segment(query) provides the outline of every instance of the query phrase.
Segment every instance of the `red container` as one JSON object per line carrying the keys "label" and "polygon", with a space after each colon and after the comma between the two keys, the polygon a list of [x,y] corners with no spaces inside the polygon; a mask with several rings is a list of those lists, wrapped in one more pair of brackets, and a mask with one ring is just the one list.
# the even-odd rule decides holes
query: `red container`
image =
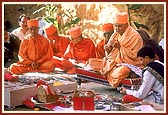
{"label": "red container", "polygon": [[90,111],[94,110],[94,97],[74,97],[73,100],[73,106],[74,110],[92,110]]}

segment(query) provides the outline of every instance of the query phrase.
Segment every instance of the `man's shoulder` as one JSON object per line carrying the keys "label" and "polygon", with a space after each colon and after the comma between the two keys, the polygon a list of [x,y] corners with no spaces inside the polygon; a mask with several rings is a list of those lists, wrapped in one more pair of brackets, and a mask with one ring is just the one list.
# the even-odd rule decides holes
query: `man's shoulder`
{"label": "man's shoulder", "polygon": [[164,66],[164,64],[158,60],[155,60],[155,61],[148,64],[147,66],[153,66],[157,67],[158,66]]}
{"label": "man's shoulder", "polygon": [[40,38],[44,39],[49,40],[48,38],[40,34],[38,34],[39,38]]}
{"label": "man's shoulder", "polygon": [[39,33],[36,37],[36,38],[41,40],[44,41],[48,42],[49,41],[48,38],[47,38],[44,36],[40,34]]}
{"label": "man's shoulder", "polygon": [[92,43],[91,42],[93,43],[93,40],[90,38],[84,38],[83,41],[90,43],[88,42]]}
{"label": "man's shoulder", "polygon": [[[157,61],[153,61],[155,62],[152,62],[148,64],[147,65],[144,69],[145,70],[147,70],[151,72],[151,73],[155,73],[157,76],[156,72],[161,76],[164,78],[164,65],[161,63]],[[159,69],[158,70],[158,68],[159,68]]]}
{"label": "man's shoulder", "polygon": [[11,32],[13,33],[21,31],[21,27],[19,27],[15,29]]}
{"label": "man's shoulder", "polygon": [[97,46],[104,46],[105,44],[105,40],[103,39],[97,43]]}
{"label": "man's shoulder", "polygon": [[61,35],[61,36],[58,37],[62,40],[70,41],[69,37]]}
{"label": "man's shoulder", "polygon": [[140,36],[140,35],[136,29],[131,26],[128,26],[128,27],[125,32],[130,35],[136,36],[134,35],[138,36],[136,35]]}
{"label": "man's shoulder", "polygon": [[[85,45],[87,47],[88,46],[95,46],[94,42],[89,38],[84,38],[80,43],[80,45]],[[90,47],[88,47],[88,48],[89,48]]]}

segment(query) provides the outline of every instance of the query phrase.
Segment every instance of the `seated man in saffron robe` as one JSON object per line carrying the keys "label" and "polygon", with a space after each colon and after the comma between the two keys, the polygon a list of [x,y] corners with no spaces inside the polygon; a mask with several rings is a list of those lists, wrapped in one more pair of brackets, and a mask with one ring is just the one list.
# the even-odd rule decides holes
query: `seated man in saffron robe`
{"label": "seated man in saffron robe", "polygon": [[46,38],[41,35],[38,34],[38,20],[36,19],[32,19],[27,21],[27,24],[30,31],[30,34],[24,38],[20,45],[19,54],[18,52],[19,60],[18,62],[11,65],[8,69],[12,74],[20,74],[28,72],[40,72],[47,73],[51,72],[55,69],[55,65],[51,60],[53,55],[52,54],[52,50],[49,44],[49,42]]}
{"label": "seated man in saffron robe", "polygon": [[69,43],[70,43],[70,41],[68,37],[60,36],[58,35],[57,28],[52,24],[48,24],[48,25],[44,27],[44,30],[50,42],[51,48],[52,46],[53,53],[53,57],[52,61],[55,63],[56,67],[60,68],[61,64],[60,66],[61,60],[58,59],[61,58],[62,58],[67,48]]}
{"label": "seated man in saffron robe", "polygon": [[96,58],[90,58],[88,62],[88,66],[87,64],[86,68],[90,68],[92,70],[96,71],[100,71],[100,66],[101,68],[102,61],[105,56],[105,51],[104,46],[107,45],[108,42],[110,38],[114,31],[113,24],[109,23],[106,23],[102,25],[102,27],[104,39],[103,39],[97,44],[96,49]]}
{"label": "seated man in saffron robe", "polygon": [[101,59],[105,57],[105,54],[104,45],[107,44],[110,38],[113,33],[114,29],[112,24],[110,23],[106,23],[102,25],[102,27],[104,39],[103,39],[97,44],[96,49],[96,58],[100,58]]}
{"label": "seated man in saffron robe", "polygon": [[[75,63],[81,63],[86,64],[87,61],[91,58],[95,58],[96,56],[96,50],[94,42],[89,38],[85,38],[82,36],[82,32],[80,27],[77,26],[72,28],[69,31],[69,33],[71,37],[71,41],[69,45],[69,48],[66,50],[68,50],[64,57],[65,59],[69,60],[71,59],[75,61]],[[65,64],[70,65],[69,62],[61,63],[66,66],[67,65]],[[70,67],[72,67],[71,65]]]}
{"label": "seated man in saffron robe", "polygon": [[137,55],[138,57],[142,57],[141,58],[142,63],[144,66],[142,74],[142,83],[139,89],[137,90],[133,90],[127,89],[123,87],[121,89],[120,93],[125,94],[126,94],[122,99],[122,100],[124,103],[137,102],[142,101],[144,100],[153,102],[161,104],[164,104],[164,67],[163,63],[158,60],[155,59],[155,51],[148,45],[147,45],[140,49]]}
{"label": "seated man in saffron robe", "polygon": [[128,14],[125,12],[119,12],[121,13],[116,13],[112,19],[114,27],[114,32],[111,37],[107,44],[108,45],[105,45],[106,56],[103,59],[102,66],[100,71],[102,75],[106,76],[109,83],[112,87],[116,87],[120,84],[121,80],[127,77],[129,77],[128,76],[130,72],[130,68],[127,67],[120,64],[125,63],[130,64],[135,66],[142,67],[141,63],[140,62],[140,58],[137,57],[137,53],[139,49],[143,46],[143,41],[140,35],[134,28],[129,25],[128,20]]}

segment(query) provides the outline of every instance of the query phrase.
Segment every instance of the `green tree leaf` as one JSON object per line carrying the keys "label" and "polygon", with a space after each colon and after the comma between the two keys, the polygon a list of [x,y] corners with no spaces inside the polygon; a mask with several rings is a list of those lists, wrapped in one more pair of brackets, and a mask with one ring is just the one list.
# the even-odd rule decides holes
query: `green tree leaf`
{"label": "green tree leaf", "polygon": [[140,4],[134,4],[128,8],[131,10],[136,10],[140,8],[141,8],[142,5]]}
{"label": "green tree leaf", "polygon": [[148,26],[145,25],[134,21],[133,22],[137,28],[138,29],[140,29],[140,27],[145,29],[149,30]]}

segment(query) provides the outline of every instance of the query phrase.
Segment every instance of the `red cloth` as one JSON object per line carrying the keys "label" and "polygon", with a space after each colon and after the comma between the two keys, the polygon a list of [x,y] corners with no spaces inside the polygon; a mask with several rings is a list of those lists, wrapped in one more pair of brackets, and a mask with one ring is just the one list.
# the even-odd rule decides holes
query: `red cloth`
{"label": "red cloth", "polygon": [[74,110],[94,110],[94,98],[90,97],[74,97],[73,100],[73,104],[74,102],[73,106]]}
{"label": "red cloth", "polygon": [[11,81],[13,77],[10,73],[5,73],[4,76],[4,80]]}
{"label": "red cloth", "polygon": [[13,76],[9,73],[5,73],[4,76],[4,80],[9,81],[13,81],[18,79],[18,76]]}
{"label": "red cloth", "polygon": [[[100,74],[99,74],[89,71],[82,69],[76,68],[75,70],[77,74],[84,75],[82,76],[90,77],[90,79],[94,79],[94,80],[96,79],[100,82],[98,83],[104,82],[108,82],[107,79],[108,78],[104,76]],[[131,78],[133,79],[129,78],[125,78],[121,80],[120,84],[123,85],[130,86],[137,83],[138,82],[139,84],[138,80],[139,82],[140,78]],[[132,81],[136,80],[134,84]]]}
{"label": "red cloth", "polygon": [[131,84],[132,86],[132,82],[131,79],[121,79],[123,80],[119,83],[130,86]]}
{"label": "red cloth", "polygon": [[107,81],[107,78],[104,76],[100,74],[96,74],[96,73],[85,70],[76,68],[76,73],[79,74],[87,76],[94,79],[95,78],[99,80],[106,81]]}
{"label": "red cloth", "polygon": [[44,104],[45,108],[52,110],[55,106],[58,106],[55,104],[45,104],[45,106]]}
{"label": "red cloth", "polygon": [[138,102],[142,101],[142,99],[137,98],[132,95],[125,95],[125,97],[124,95],[122,99],[123,103],[125,103]]}
{"label": "red cloth", "polygon": [[23,104],[28,107],[33,109],[35,105],[31,100],[30,98],[27,99],[22,101]]}

